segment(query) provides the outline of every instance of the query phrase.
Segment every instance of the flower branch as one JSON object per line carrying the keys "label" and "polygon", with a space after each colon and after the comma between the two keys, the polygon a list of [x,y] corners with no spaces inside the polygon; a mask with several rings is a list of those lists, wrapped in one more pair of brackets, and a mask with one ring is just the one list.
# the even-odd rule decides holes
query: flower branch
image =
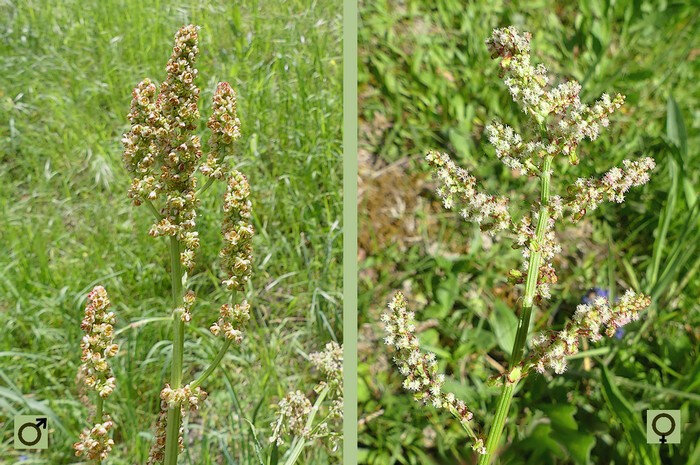
{"label": "flower branch", "polygon": [[538,338],[530,354],[525,355],[529,325],[534,306],[543,307],[558,279],[552,260],[562,251],[556,237],[556,224],[567,211],[574,222],[606,200],[620,203],[629,189],[646,183],[655,164],[651,158],[623,162],[622,168],[613,168],[600,179],[580,178],[568,189],[565,198],[552,194],[552,178],[559,159],[565,159],[574,166],[578,163],[577,148],[584,139],[595,140],[602,129],[609,125],[609,116],[624,103],[624,96],[604,94],[590,106],[580,101],[581,85],[574,81],[567,81],[554,86],[544,66],[531,64],[529,33],[520,34],[513,26],[495,30],[486,43],[492,57],[496,58],[505,84],[514,100],[529,118],[524,126],[532,135],[529,140],[501,122],[495,121],[486,126],[485,134],[495,149],[496,157],[511,169],[523,171],[538,178],[540,193],[532,211],[516,222],[512,220],[507,199],[480,192],[473,177],[444,154],[432,151],[427,154],[426,159],[439,183],[437,194],[447,209],[459,208],[463,219],[478,223],[481,230],[490,234],[506,230],[523,256],[522,268],[509,271],[509,282],[522,286],[522,304],[508,370],[504,377],[492,424],[484,443],[470,412],[449,393],[443,393],[444,376],[438,372],[435,356],[421,352],[415,333],[414,314],[406,310],[405,298],[398,292],[389,304],[389,312],[381,316],[388,334],[384,342],[395,351],[394,361],[404,379],[403,387],[413,393],[415,399],[455,413],[471,438],[473,448],[480,453],[479,465],[489,465],[500,441],[516,386],[532,370],[542,373],[549,369],[561,374],[566,366],[566,357],[577,354],[580,339],[599,340],[601,328],[609,336],[620,326],[638,318],[640,312],[650,305],[649,297],[628,291],[614,306],[600,299],[589,306],[579,306],[575,316],[561,331],[548,331]]}

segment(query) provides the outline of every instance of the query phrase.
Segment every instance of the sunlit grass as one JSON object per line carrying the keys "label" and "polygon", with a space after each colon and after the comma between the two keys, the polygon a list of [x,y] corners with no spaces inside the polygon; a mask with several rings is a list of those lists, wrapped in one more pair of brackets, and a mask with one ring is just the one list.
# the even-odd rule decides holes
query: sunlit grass
{"label": "sunlit grass", "polygon": [[[12,414],[36,411],[41,401],[55,413],[50,451],[32,457],[33,463],[68,463],[85,414],[76,399],[73,380],[79,360],[80,319],[85,291],[98,281],[107,287],[118,314],[122,351],[114,362],[118,388],[115,394],[115,463],[142,463],[147,455],[158,395],[169,368],[169,324],[153,318],[169,315],[166,241],[148,238],[149,212],[133,208],[126,197],[129,178],[121,163],[121,135],[126,128],[131,89],[145,76],[162,79],[174,31],[185,22],[201,25],[200,75],[211,80],[198,82],[203,91],[199,109],[207,116],[216,81],[229,81],[238,92],[243,134],[235,159],[236,167],[248,176],[251,186],[256,231],[254,280],[249,293],[254,315],[250,337],[243,349],[227,357],[216,381],[216,394],[190,423],[192,442],[182,463],[257,463],[254,434],[264,449],[272,414],[268,406],[293,386],[312,387],[304,356],[341,335],[340,268],[340,172],[341,73],[338,5],[333,2],[144,2],[127,0],[84,2],[9,1],[0,5],[0,196],[0,237],[4,249],[0,262],[0,457],[12,457]],[[224,189],[214,187],[205,194],[197,223],[203,243],[191,278],[199,298],[185,349],[186,365],[201,370],[217,349],[208,335],[194,328],[206,328],[215,317],[219,291],[216,257],[220,247],[218,199]],[[327,463],[328,455],[324,450],[310,450],[306,463]]]}

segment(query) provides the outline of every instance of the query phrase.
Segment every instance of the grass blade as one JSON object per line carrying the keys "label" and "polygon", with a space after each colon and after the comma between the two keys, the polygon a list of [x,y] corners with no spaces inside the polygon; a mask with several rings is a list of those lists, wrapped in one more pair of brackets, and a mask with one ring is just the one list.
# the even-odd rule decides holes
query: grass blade
{"label": "grass blade", "polygon": [[624,435],[629,445],[635,456],[635,463],[647,465],[660,465],[660,460],[658,450],[651,447],[646,442],[646,436],[638,415],[634,412],[632,408],[616,386],[613,378],[605,366],[601,364],[603,391],[604,397],[612,413],[622,424]]}

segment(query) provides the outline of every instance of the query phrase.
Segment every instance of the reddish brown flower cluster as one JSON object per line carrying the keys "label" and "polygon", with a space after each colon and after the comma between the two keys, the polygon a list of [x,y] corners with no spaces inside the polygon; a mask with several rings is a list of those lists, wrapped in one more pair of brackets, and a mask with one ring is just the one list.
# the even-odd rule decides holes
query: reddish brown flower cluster
{"label": "reddish brown flower cluster", "polygon": [[206,160],[199,169],[206,176],[217,179],[223,178],[225,174],[225,167],[221,164],[227,154],[231,153],[231,148],[235,141],[240,138],[240,121],[237,115],[237,106],[236,93],[227,82],[219,82],[213,100],[213,112],[207,124],[212,133],[209,143],[210,150]]}
{"label": "reddish brown flower cluster", "polygon": [[243,329],[250,318],[250,306],[245,299],[241,303],[233,306],[226,304],[222,305],[220,309],[220,319],[210,327],[210,331],[217,337],[220,333],[226,338],[240,344],[243,339]]}
{"label": "reddish brown flower cluster", "polygon": [[235,170],[229,175],[224,201],[224,219],[222,225],[222,234],[226,244],[219,254],[222,259],[222,266],[229,277],[222,282],[227,288],[240,291],[244,289],[245,284],[252,272],[252,239],[255,231],[250,221],[251,215],[250,188],[246,176]]}
{"label": "reddish brown flower cluster", "polygon": [[88,295],[84,318],[81,324],[81,329],[86,333],[81,342],[82,353],[81,357],[80,376],[87,386],[97,392],[103,399],[111,394],[115,386],[115,379],[107,359],[116,355],[119,349],[118,345],[114,343],[114,334],[115,314],[109,310],[111,303],[103,286],[96,286]]}
{"label": "reddish brown flower cluster", "polygon": [[[82,330],[86,333],[81,342],[82,353],[81,358],[82,363],[79,369],[77,378],[90,390],[95,391],[100,398],[99,402],[110,395],[115,387],[115,379],[107,360],[118,353],[119,347],[114,342],[114,334],[115,314],[109,310],[111,304],[104,286],[95,286],[87,297],[87,303],[81,326]],[[113,427],[113,423],[109,415],[103,415],[100,408],[99,416],[94,412],[94,426],[85,428],[80,434],[79,441],[73,445],[76,456],[84,456],[92,460],[101,460],[107,457],[114,443],[108,433]],[[84,393],[83,397],[89,398]]]}

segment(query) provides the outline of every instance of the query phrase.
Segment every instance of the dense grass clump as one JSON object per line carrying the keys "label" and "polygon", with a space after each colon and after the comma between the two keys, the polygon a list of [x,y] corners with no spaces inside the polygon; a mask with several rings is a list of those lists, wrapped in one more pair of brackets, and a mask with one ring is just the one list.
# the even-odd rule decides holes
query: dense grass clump
{"label": "dense grass clump", "polygon": [[[121,164],[121,134],[126,131],[131,88],[145,76],[159,76],[170,51],[173,31],[188,23],[200,24],[200,111],[207,115],[217,81],[228,81],[238,91],[242,132],[233,161],[250,179],[256,235],[254,242],[256,272],[247,293],[253,315],[246,344],[223,359],[221,375],[211,382],[213,397],[189,421],[188,447],[180,463],[258,463],[258,446],[266,450],[275,413],[270,407],[292,389],[311,390],[317,381],[306,357],[341,336],[340,267],[341,246],[340,141],[342,112],[339,16],[334,2],[203,2],[141,2],[126,0],[83,2],[9,1],[0,5],[0,179],[1,237],[5,252],[0,259],[0,324],[4,329],[0,339],[0,456],[13,461],[12,418],[15,413],[48,412],[52,429],[50,450],[28,456],[31,463],[70,463],[71,445],[84,425],[84,413],[76,397],[74,379],[79,361],[80,322],[85,293],[98,282],[108,288],[116,313],[120,354],[112,362],[118,388],[110,398],[115,444],[110,463],[144,463],[151,440],[151,425],[159,406],[158,392],[167,380],[170,363],[169,285],[167,241],[152,240],[146,233],[153,220],[146,208],[133,209],[126,195],[131,178]],[[200,373],[216,353],[218,343],[204,330],[215,318],[222,295],[219,261],[222,184],[217,183],[203,194],[197,225],[202,235],[195,267],[188,278],[199,299],[184,352],[187,369]],[[306,463],[327,463],[338,453],[322,448],[306,448],[301,459]],[[198,132],[206,139],[204,119]]]}
{"label": "dense grass clump", "polygon": [[[579,148],[580,164],[574,168],[561,165],[553,189],[560,190],[579,176],[589,177],[625,160],[652,156],[658,165],[649,184],[629,194],[625,205],[604,205],[574,226],[556,234],[563,250],[554,263],[561,277],[552,287],[553,300],[533,311],[531,332],[547,328],[562,329],[578,305],[600,294],[615,302],[626,288],[650,295],[653,302],[641,321],[619,331],[606,347],[582,344],[580,353],[570,358],[567,378],[531,376],[521,385],[510,409],[522,414],[509,416],[497,454],[502,463],[675,463],[695,463],[700,453],[693,438],[671,448],[646,445],[646,409],[680,409],[689,422],[698,404],[698,287],[700,206],[696,201],[699,161],[693,150],[698,141],[697,124],[690,118],[697,105],[695,55],[698,15],[688,2],[461,2],[442,0],[435,2],[363,2],[360,9],[360,243],[360,343],[359,392],[361,464],[411,464],[471,463],[476,459],[460,425],[448,412],[410,404],[401,387],[401,377],[387,369],[392,360],[379,350],[383,333],[376,322],[393,289],[400,289],[421,317],[416,329],[421,348],[436,354],[437,369],[447,375],[443,386],[467,404],[488,427],[493,421],[499,390],[490,380],[505,372],[516,332],[517,316],[512,309],[522,306],[522,293],[513,290],[505,275],[522,260],[518,252],[443,211],[422,158],[431,149],[452,153],[457,163],[485,182],[483,189],[525,206],[514,214],[519,218],[530,208],[524,200],[538,197],[531,179],[501,165],[484,129],[495,117],[522,132],[523,112],[510,98],[482,40],[496,28],[511,24],[532,32],[533,61],[552,64],[551,73],[582,82],[581,100],[589,102],[608,89],[628,96],[621,113],[595,144],[585,143]],[[697,424],[682,431],[689,439],[698,436]]]}

